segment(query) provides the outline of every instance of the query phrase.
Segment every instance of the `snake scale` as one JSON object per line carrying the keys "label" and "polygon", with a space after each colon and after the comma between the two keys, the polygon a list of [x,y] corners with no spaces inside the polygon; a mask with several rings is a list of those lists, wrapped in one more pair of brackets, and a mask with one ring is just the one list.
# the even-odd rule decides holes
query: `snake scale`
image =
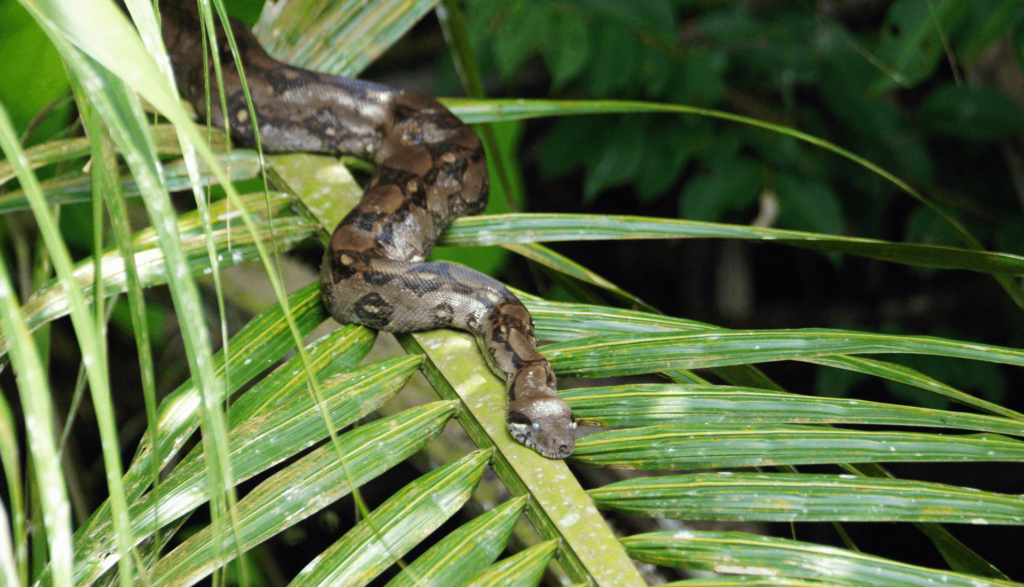
{"label": "snake scale", "polygon": [[[450,327],[472,332],[493,370],[506,380],[508,400],[506,420],[509,431],[518,440],[547,458],[562,459],[573,453],[575,421],[570,407],[557,396],[555,375],[548,361],[538,352],[532,319],[526,307],[501,283],[481,273],[459,265],[425,261],[441,232],[455,217],[481,213],[487,204],[489,181],[483,145],[474,131],[431,97],[378,84],[291,67],[268,56],[246,25],[234,20],[231,24],[251,96],[263,149],[269,152],[307,152],[354,155],[377,165],[360,202],[337,226],[326,250],[321,271],[321,290],[327,310],[339,323],[357,323],[394,333]],[[216,78],[205,65],[198,11],[192,0],[183,0],[162,6],[162,30],[180,92],[213,125],[224,127],[225,113],[221,111]],[[249,111],[229,45],[220,29],[217,42],[232,139],[244,146],[255,146]],[[206,84],[211,86],[212,105],[207,113]]]}

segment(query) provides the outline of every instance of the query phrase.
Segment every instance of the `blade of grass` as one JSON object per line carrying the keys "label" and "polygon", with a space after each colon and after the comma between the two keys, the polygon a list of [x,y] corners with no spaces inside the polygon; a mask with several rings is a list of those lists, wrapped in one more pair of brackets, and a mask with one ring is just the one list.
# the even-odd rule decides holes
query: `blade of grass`
{"label": "blade of grass", "polygon": [[[90,176],[79,171],[73,171],[45,181],[41,185],[48,203],[52,205],[84,202],[90,199]],[[245,150],[234,150],[230,154],[216,153],[213,157],[220,165],[226,168],[227,177],[232,181],[241,181],[254,178],[259,170],[259,163],[254,152]],[[177,160],[162,164],[166,186],[169,191],[178,191],[193,188],[193,182],[189,178],[187,169],[183,161]],[[28,201],[23,191],[15,190],[0,196],[0,214],[29,209]],[[121,189],[126,197],[137,197],[142,195],[143,184],[126,173],[121,180]],[[221,179],[210,171],[208,166],[205,162],[199,165],[199,186],[205,186],[219,183]]]}
{"label": "blade of grass", "polygon": [[[104,128],[98,114],[87,103],[81,89],[74,81],[72,85],[85,123],[86,131],[92,139],[91,175],[99,192],[95,197],[99,200],[105,199],[115,239],[124,264],[132,323],[138,353],[147,420],[151,431],[156,429],[158,402],[152,353],[150,343],[145,302],[140,284],[134,256],[131,252],[131,230],[117,172],[118,168],[112,140]],[[101,277],[103,264],[101,258],[102,245],[98,240],[94,250],[94,274]],[[155,487],[158,482],[160,470],[155,460],[150,470],[151,482]],[[93,303],[99,316],[101,315],[103,296],[93,296]],[[94,222],[102,219],[102,210],[94,210]],[[102,280],[94,280],[94,288],[104,289]],[[93,229],[98,238],[102,231]]]}
{"label": "blade of grass", "polygon": [[[0,393],[0,464],[2,464],[7,487],[8,502],[11,512],[10,532],[13,537],[11,546],[12,554],[12,562],[16,571],[15,576],[19,580],[9,584],[27,587],[28,579],[28,555],[27,540],[28,536],[25,513],[25,505],[23,489],[24,478],[21,468],[20,452],[17,434],[18,428],[9,405],[4,395]],[[6,523],[1,523],[0,527],[7,528]]]}
{"label": "blade of grass", "polygon": [[[9,161],[14,163],[19,179],[28,196],[42,236],[45,241],[61,283],[68,290],[72,321],[87,370],[101,438],[101,445],[106,477],[112,499],[118,538],[118,549],[126,561],[131,544],[130,530],[127,523],[127,506],[121,481],[120,447],[114,418],[106,363],[94,322],[85,304],[84,294],[71,275],[71,259],[58,228],[43,197],[34,173],[29,167],[6,112],[0,107],[0,144]],[[57,465],[39,461],[40,487],[44,489],[47,516],[56,516],[47,529],[56,535],[51,540],[51,555],[55,564],[62,565],[57,579],[66,580],[67,561],[59,559],[72,556],[67,541],[67,527],[63,527],[65,516],[54,511],[54,500],[66,507],[66,493],[62,482],[52,489],[47,483],[54,483],[52,467]],[[45,379],[33,345],[32,351],[24,351],[32,356],[21,355],[20,361],[32,361],[29,378],[40,377],[40,386]],[[11,298],[11,303],[5,306],[6,312],[16,308],[5,267],[2,286],[7,289],[0,297]],[[20,335],[26,331],[19,318],[17,327],[7,322],[4,331],[17,335],[19,344],[25,344]],[[32,391],[40,394],[41,401],[49,397],[44,388],[35,387]],[[40,440],[33,434],[33,441]]]}
{"label": "blade of grass", "polygon": [[[67,314],[70,310],[68,294],[57,280],[39,289],[23,308],[23,319],[29,328],[33,329]],[[166,260],[161,249],[147,242],[147,234],[144,230],[134,240],[136,251],[134,259],[142,286],[147,287],[166,283],[170,276]],[[237,226],[231,229],[217,230],[213,235],[223,266],[235,265],[255,259],[258,253],[250,235],[245,228]],[[119,252],[110,252],[104,258],[105,289],[103,295],[108,296],[123,291],[128,284],[124,261]],[[274,235],[281,240],[281,246],[289,249],[310,236],[316,227],[307,221],[294,218],[279,220]],[[186,236],[181,245],[190,271],[195,273],[212,272],[202,236]],[[93,268],[91,260],[85,260],[74,269],[75,279],[88,293],[92,294]],[[269,222],[260,224],[259,238],[269,238]],[[7,346],[5,339],[0,339],[0,353],[6,352]]]}
{"label": "blade of grass", "polygon": [[19,570],[20,566],[15,556],[15,544],[11,534],[11,527],[9,524],[9,519],[4,504],[0,501],[0,578],[3,578],[2,584],[12,587],[24,584],[24,581],[18,577],[22,574]]}
{"label": "blade of grass", "polygon": [[[198,374],[203,392],[204,441],[211,446],[211,475],[219,479],[225,491],[232,486],[228,469],[220,461],[225,455],[225,427],[219,407],[213,399],[209,341],[199,308],[196,286],[187,270],[170,220],[173,216],[165,189],[156,170],[152,142],[145,131],[138,102],[133,95],[122,93],[115,97],[121,107],[113,107],[115,99],[106,104],[96,100],[116,140],[141,151],[138,156],[126,156],[137,178],[145,182],[150,215],[161,236],[161,244],[169,261],[172,296],[182,318],[183,334],[191,371]],[[171,89],[170,80],[159,72],[140,45],[130,26],[111,4],[96,0],[88,0],[67,4],[50,1],[31,6],[30,12],[59,47],[66,39],[126,81],[177,126],[184,139],[209,163],[213,163],[212,154],[195,131]],[[219,166],[212,167],[249,231],[255,234],[253,221],[245,209],[239,207],[238,196]],[[284,290],[270,263],[262,242],[254,237],[254,243],[281,304],[286,303]],[[76,52],[66,50],[61,53],[78,69],[80,76],[90,74],[89,63],[75,62]],[[100,89],[124,90],[111,80],[95,80],[85,86]],[[296,328],[285,311],[297,346],[301,346]],[[94,35],[96,28],[104,29],[105,35]],[[306,357],[300,347],[300,356]],[[124,59],[126,53],[133,58]],[[95,24],[98,19],[103,27]]]}

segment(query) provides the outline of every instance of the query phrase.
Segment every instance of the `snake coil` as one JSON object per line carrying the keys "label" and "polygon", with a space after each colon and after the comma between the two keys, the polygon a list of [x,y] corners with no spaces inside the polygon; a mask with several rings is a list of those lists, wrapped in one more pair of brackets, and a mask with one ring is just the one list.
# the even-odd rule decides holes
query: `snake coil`
{"label": "snake coil", "polygon": [[[548,361],[537,351],[532,318],[523,304],[500,282],[469,268],[442,262],[424,262],[442,231],[456,217],[481,213],[487,204],[489,182],[483,145],[476,133],[433,98],[383,85],[291,67],[270,57],[243,23],[230,22],[243,65],[263,147],[268,152],[309,152],[354,155],[377,164],[359,204],[337,225],[324,256],[321,272],[321,288],[325,305],[335,320],[392,332],[405,332],[451,327],[472,332],[492,368],[506,380],[508,398],[507,427],[516,439],[548,458],[561,459],[573,453],[575,421],[570,407],[557,396],[555,375]],[[232,54],[223,34],[217,35],[227,113],[215,98],[207,113],[206,83],[217,97],[218,81],[204,66],[198,9],[190,0],[167,4],[163,9],[163,37],[170,54],[179,90],[210,123],[223,127],[227,116],[233,139],[244,146],[255,146],[249,111]]]}

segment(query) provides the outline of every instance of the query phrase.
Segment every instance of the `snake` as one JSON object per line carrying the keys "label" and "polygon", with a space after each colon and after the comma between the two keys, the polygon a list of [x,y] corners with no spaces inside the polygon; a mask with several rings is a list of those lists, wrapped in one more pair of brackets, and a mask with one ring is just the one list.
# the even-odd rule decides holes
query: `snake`
{"label": "snake", "polygon": [[[253,125],[242,82],[222,26],[218,25],[216,48],[222,65],[220,82],[205,58],[198,6],[187,0],[162,5],[162,35],[170,57],[179,92],[210,125],[228,129],[236,145],[256,147],[256,127],[261,148],[267,153],[300,152],[355,156],[376,165],[359,202],[337,225],[325,250],[320,275],[320,288],[324,305],[335,320],[395,333],[451,328],[471,332],[491,369],[506,381],[507,403],[505,419],[509,432],[518,441],[549,459],[564,459],[573,453],[576,423],[570,406],[557,395],[556,377],[548,360],[538,350],[534,324],[528,309],[509,289],[492,277],[458,264],[425,261],[443,230],[457,217],[483,213],[490,193],[487,162],[482,141],[474,131],[433,97],[376,83],[294,67],[270,57],[247,26],[232,18],[230,24],[256,119]],[[226,110],[217,98],[221,88],[226,99]],[[207,84],[212,98],[207,107]]]}

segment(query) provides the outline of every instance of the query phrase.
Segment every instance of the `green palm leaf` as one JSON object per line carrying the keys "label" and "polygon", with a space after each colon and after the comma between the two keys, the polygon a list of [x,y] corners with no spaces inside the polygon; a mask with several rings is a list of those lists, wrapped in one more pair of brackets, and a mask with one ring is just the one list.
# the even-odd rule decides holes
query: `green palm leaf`
{"label": "green palm leaf", "polygon": [[467,587],[504,586],[532,586],[538,583],[545,568],[554,555],[557,549],[557,544],[554,540],[536,545],[500,562],[470,578],[466,583]]}
{"label": "green palm leaf", "polygon": [[[129,244],[73,265],[62,261],[57,276],[19,307],[3,274],[3,349],[18,370],[22,402],[30,414],[28,447],[37,463],[52,557],[38,584],[193,584],[259,544],[317,512],[420,450],[442,465],[404,487],[304,568],[294,585],[365,584],[396,563],[472,498],[479,484],[503,485],[514,497],[452,532],[394,577],[390,585],[536,585],[554,564],[574,583],[598,585],[643,585],[633,561],[723,573],[686,585],[1011,585],[937,523],[1021,525],[1024,502],[1017,496],[887,477],[879,462],[1017,462],[1024,459],[1022,415],[910,369],[859,354],[906,353],[1024,366],[1024,351],[939,337],[898,336],[825,329],[741,331],[661,315],[626,289],[538,242],[702,238],[750,240],[931,268],[969,270],[993,275],[1018,302],[1022,256],[984,251],[957,222],[966,247],[919,245],[805,232],[631,216],[510,214],[457,220],[441,240],[446,246],[502,245],[542,267],[569,291],[597,299],[590,285],[631,310],[524,297],[560,378],[648,375],[674,383],[634,383],[562,392],[582,424],[617,427],[581,438],[570,463],[579,467],[650,470],[779,466],[781,473],[705,473],[629,479],[585,491],[566,463],[544,460],[509,437],[504,420],[505,393],[468,334],[440,331],[399,336],[409,356],[366,359],[376,335],[363,327],[346,326],[307,345],[296,344],[327,319],[315,282],[287,297],[275,271],[269,273],[280,302],[251,320],[214,356],[199,306],[195,277],[258,258],[271,270],[267,249],[288,252],[311,237],[322,241],[362,193],[347,166],[365,170],[366,164],[302,154],[269,156],[205,141],[177,103],[162,70],[107,1],[24,2],[58,45],[87,100],[101,115],[129,169],[113,180],[127,196],[142,196],[153,228],[136,232]],[[86,355],[101,352],[85,303],[124,292],[132,281],[128,248],[142,288],[168,283],[182,324],[193,377],[164,399],[123,478],[103,372],[90,370],[102,426],[111,499],[95,510],[71,540],[45,401],[48,392],[26,332],[72,313]],[[342,3],[293,0],[263,14],[255,31],[273,54],[296,64],[349,75],[359,73],[439,2],[435,0],[388,0]],[[658,518],[740,521],[903,521],[918,524],[953,566],[953,572],[921,568],[848,550],[749,534],[681,531],[618,537],[597,509]],[[5,127],[0,186],[18,175],[22,189],[0,195],[0,214],[31,208],[59,257],[66,254],[45,208],[93,198],[93,176],[75,169],[35,183],[30,170],[82,158],[100,138],[55,140],[22,153]],[[478,123],[537,117],[618,112],[660,112],[711,117],[797,138],[842,156],[931,205],[919,192],[867,159],[803,132],[718,111],[642,102],[472,100],[448,101],[465,120]],[[902,383],[973,408],[983,414],[788,394],[754,367],[759,363],[790,360],[823,365]],[[419,368],[442,399],[335,434],[391,399]],[[22,501],[15,429],[0,402],[1,455],[12,504]],[[180,216],[171,208],[168,191],[216,184],[224,185],[229,198]],[[456,460],[431,443],[453,416],[482,450]],[[16,551],[24,516],[13,516],[14,541],[0,528],[0,567],[4,577],[27,577],[25,557]],[[162,558],[155,556],[195,509],[209,503],[213,520]],[[542,539],[499,562],[522,511]],[[271,192],[239,196],[229,182],[258,176],[263,161]],[[150,127],[126,81],[175,123]],[[795,465],[835,465],[860,475],[799,474]],[[270,475],[236,504],[230,496],[237,484],[261,474]],[[459,38],[459,60],[475,71],[465,38]],[[201,426],[203,443],[179,454]],[[153,470],[170,468],[155,488]],[[140,19],[148,20],[140,2],[132,3]],[[152,44],[156,29],[140,26]],[[734,385],[711,385],[715,375]],[[489,465],[499,480],[484,478]]]}
{"label": "green palm leaf", "polygon": [[[438,435],[454,412],[455,406],[450,403],[438,403],[406,411],[390,418],[378,420],[340,437],[344,461],[356,463],[345,472],[333,446],[321,447],[276,474],[262,483],[238,503],[241,545],[234,544],[235,536],[227,536],[219,551],[228,555],[219,561],[213,561],[209,527],[194,535],[160,561],[154,570],[157,585],[187,586],[194,583],[234,557],[236,545],[245,551],[306,518],[350,492],[349,478],[359,485],[377,476],[421,449]],[[375,448],[384,442],[392,449],[383,455]]]}
{"label": "green palm leaf", "polygon": [[487,452],[480,451],[444,466],[420,478],[399,491],[324,553],[302,570],[291,584],[295,587],[318,585],[361,585],[390,566],[408,550],[456,512],[469,498],[484,472],[490,456]]}
{"label": "green palm leaf", "polygon": [[924,521],[952,523],[1024,525],[1024,500],[1019,496],[999,494],[933,483],[891,479],[873,479],[854,476],[732,473],[719,473],[630,479],[588,491],[598,507],[642,516],[716,520],[809,521],[830,520],[855,521]]}
{"label": "green palm leaf", "polygon": [[787,230],[680,220],[622,216],[597,216],[577,214],[507,214],[483,217],[459,218],[445,233],[439,244],[453,246],[474,246],[516,243],[596,240],[651,240],[693,238],[722,238],[771,242],[826,252],[840,253],[927,267],[947,269],[963,269],[988,273],[1024,274],[1024,256],[938,246],[906,244]]}
{"label": "green palm leaf", "polygon": [[689,568],[715,571],[726,574],[769,575],[795,579],[815,579],[821,576],[833,584],[855,586],[897,586],[954,585],[967,587],[1016,585],[1011,582],[921,568],[851,551],[794,541],[730,532],[687,532],[661,532],[627,537],[623,541],[632,556],[642,561],[669,566],[683,565]]}
{"label": "green palm leaf", "polygon": [[501,554],[526,503],[525,497],[519,497],[506,503],[478,517],[447,536],[405,568],[401,574],[388,583],[387,587],[418,586],[444,586],[464,583],[476,571],[481,570]]}

